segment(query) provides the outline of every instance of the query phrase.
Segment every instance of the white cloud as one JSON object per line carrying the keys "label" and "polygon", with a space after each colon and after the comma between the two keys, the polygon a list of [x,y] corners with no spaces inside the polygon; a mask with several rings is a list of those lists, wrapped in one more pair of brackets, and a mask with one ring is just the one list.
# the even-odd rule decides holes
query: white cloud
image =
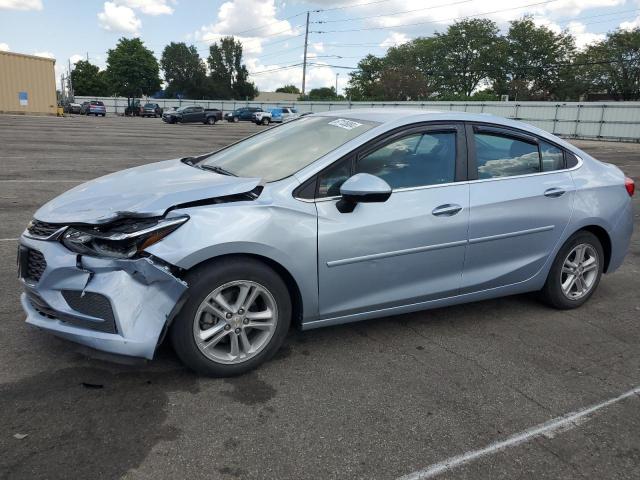
{"label": "white cloud", "polygon": [[601,33],[591,33],[586,31],[586,26],[578,21],[573,21],[568,24],[567,29],[570,33],[574,36],[577,48],[581,50],[591,44],[602,41],[606,38],[606,35]]}
{"label": "white cloud", "polygon": [[172,6],[168,4],[174,2],[167,0],[114,0],[116,4],[128,7],[132,9],[138,10],[144,14],[153,15],[173,14],[174,10]]}
{"label": "white cloud", "polygon": [[85,60],[85,56],[79,54],[75,54],[70,57],[70,61],[72,65],[75,65],[78,61]]}
{"label": "white cloud", "polygon": [[10,48],[8,44],[3,42],[0,42],[0,51],[10,51]]}
{"label": "white cloud", "polygon": [[311,47],[314,51],[319,53],[324,52],[324,46],[323,42],[316,42],[318,43],[313,43],[312,42]]}
{"label": "white cloud", "polygon": [[141,27],[142,23],[136,16],[134,12],[131,8],[124,6],[120,6],[113,2],[105,2],[103,11],[98,14],[99,24],[104,30],[109,31],[123,33],[137,33]]}
{"label": "white cloud", "polygon": [[403,44],[403,43],[407,43],[411,39],[406,34],[398,32],[392,32],[380,45],[380,47],[386,48]]}
{"label": "white cloud", "polygon": [[275,0],[229,0],[221,5],[218,11],[216,22],[202,27],[192,35],[195,40],[211,44],[224,36],[232,35],[242,42],[245,53],[254,54],[262,52],[262,43],[267,37],[270,42],[274,37],[292,35],[298,32],[287,20],[279,20],[276,15]]}
{"label": "white cloud", "polygon": [[0,0],[0,9],[17,10],[43,10],[43,5],[41,0]]}
{"label": "white cloud", "polygon": [[51,52],[47,51],[41,51],[39,52],[34,52],[33,55],[36,56],[53,59],[55,59],[55,55]]}
{"label": "white cloud", "polygon": [[630,31],[640,27],[640,17],[639,15],[636,19],[628,22],[624,22],[620,23],[620,29]]}

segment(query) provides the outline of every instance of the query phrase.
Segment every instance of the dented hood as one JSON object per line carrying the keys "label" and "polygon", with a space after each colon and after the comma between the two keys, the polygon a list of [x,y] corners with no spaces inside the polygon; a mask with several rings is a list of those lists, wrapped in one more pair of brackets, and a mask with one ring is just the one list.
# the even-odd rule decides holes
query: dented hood
{"label": "dented hood", "polygon": [[235,177],[219,174],[187,165],[178,160],[170,160],[128,169],[104,176],[80,185],[51,200],[36,212],[35,219],[51,223],[104,223],[123,216],[161,216],[170,208],[181,204],[248,192],[260,185],[260,179]]}

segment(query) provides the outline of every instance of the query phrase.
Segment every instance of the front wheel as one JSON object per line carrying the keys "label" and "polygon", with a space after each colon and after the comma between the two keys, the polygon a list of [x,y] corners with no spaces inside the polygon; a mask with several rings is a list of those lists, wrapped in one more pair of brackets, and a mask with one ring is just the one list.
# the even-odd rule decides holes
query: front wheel
{"label": "front wheel", "polygon": [[273,356],[281,345],[287,333],[291,319],[291,301],[287,287],[279,275],[265,264],[256,260],[231,258],[219,261],[214,264],[204,265],[189,273],[186,280],[190,284],[189,297],[171,327],[171,339],[176,353],[187,366],[202,374],[219,377],[238,375],[253,369]]}
{"label": "front wheel", "polygon": [[233,121],[234,123],[238,123],[240,119],[238,118],[240,117],[233,117]]}
{"label": "front wheel", "polygon": [[206,123],[209,125],[215,125],[216,121],[217,120],[213,117],[209,117],[208,119],[207,117]]}
{"label": "front wheel", "polygon": [[551,268],[546,282],[541,292],[543,300],[550,305],[559,309],[570,309],[579,307],[587,301],[597,288],[603,271],[604,263],[604,253],[601,243],[595,235],[586,231],[580,231],[568,239],[558,253]]}
{"label": "front wheel", "polygon": [[262,119],[261,123],[266,126],[269,125],[270,121],[268,117],[267,119],[266,117]]}

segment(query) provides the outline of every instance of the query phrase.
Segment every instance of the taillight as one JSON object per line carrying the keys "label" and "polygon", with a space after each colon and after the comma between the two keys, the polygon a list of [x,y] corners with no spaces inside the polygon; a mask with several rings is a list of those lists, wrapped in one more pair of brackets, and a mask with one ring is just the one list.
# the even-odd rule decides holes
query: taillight
{"label": "taillight", "polygon": [[633,196],[635,192],[635,184],[634,180],[628,177],[625,177],[625,187],[629,195],[629,196]]}

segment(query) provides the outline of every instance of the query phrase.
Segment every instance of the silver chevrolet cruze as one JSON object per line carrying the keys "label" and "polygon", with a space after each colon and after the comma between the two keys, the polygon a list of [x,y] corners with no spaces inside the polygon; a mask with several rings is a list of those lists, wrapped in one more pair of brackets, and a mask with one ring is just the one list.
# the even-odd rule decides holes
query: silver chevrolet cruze
{"label": "silver chevrolet cruze", "polygon": [[211,154],[155,163],[107,175],[71,189],[39,209],[19,241],[19,272],[25,291],[21,299],[28,323],[70,340],[110,354],[151,359],[165,336],[169,336],[179,357],[192,369],[210,375],[225,376],[246,372],[275,354],[292,323],[306,329],[533,291],[555,308],[578,308],[594,293],[602,274],[619,268],[628,249],[633,225],[631,199],[635,184],[613,165],[600,162],[561,139],[526,124],[487,115],[374,109],[341,111],[310,115],[250,137]]}

